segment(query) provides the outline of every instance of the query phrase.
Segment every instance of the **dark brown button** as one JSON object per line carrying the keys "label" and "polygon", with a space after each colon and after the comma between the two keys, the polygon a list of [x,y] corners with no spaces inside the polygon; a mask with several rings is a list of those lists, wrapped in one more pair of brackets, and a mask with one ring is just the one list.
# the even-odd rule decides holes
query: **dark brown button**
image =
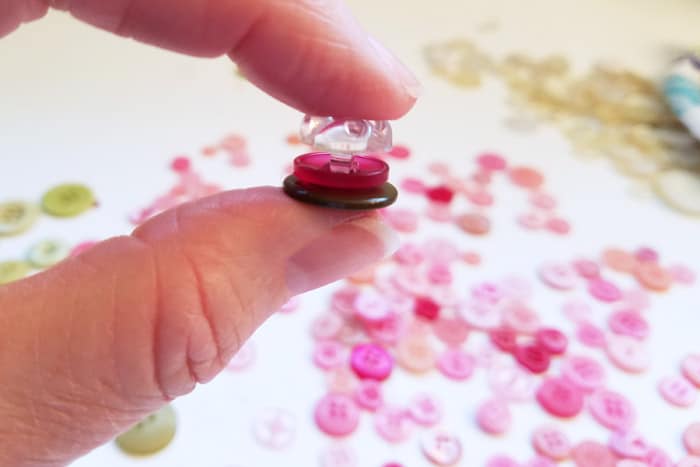
{"label": "dark brown button", "polygon": [[283,188],[286,194],[295,199],[303,202],[331,208],[342,209],[362,210],[383,208],[394,203],[398,195],[396,188],[389,183],[385,183],[376,188],[347,190],[326,188],[314,185],[307,185],[300,183],[296,176],[290,175],[285,178]]}

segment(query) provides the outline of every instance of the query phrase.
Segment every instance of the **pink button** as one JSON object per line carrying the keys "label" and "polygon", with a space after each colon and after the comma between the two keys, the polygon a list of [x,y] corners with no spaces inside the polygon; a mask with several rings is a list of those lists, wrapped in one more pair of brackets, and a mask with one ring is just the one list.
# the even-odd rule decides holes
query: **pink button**
{"label": "pink button", "polygon": [[506,169],[507,163],[505,159],[501,156],[497,154],[493,153],[484,153],[477,157],[477,164],[483,169],[489,171],[498,171]]}
{"label": "pink button", "polygon": [[552,427],[542,427],[534,431],[532,438],[532,443],[535,450],[540,454],[554,460],[559,461],[567,459],[571,450],[571,443],[564,433],[557,429]]}
{"label": "pink button", "polygon": [[354,393],[354,398],[358,406],[370,411],[374,411],[383,405],[383,399],[381,389],[381,385],[379,382],[372,380],[362,380],[359,384]]}
{"label": "pink button", "polygon": [[467,193],[467,199],[473,204],[477,206],[490,206],[494,203],[493,197],[490,193],[484,190],[478,190],[472,191]]}
{"label": "pink button", "polygon": [[535,334],[536,343],[544,350],[549,353],[555,355],[559,355],[565,353],[568,345],[568,338],[560,330],[553,328],[540,328]]}
{"label": "pink button", "polygon": [[600,268],[598,264],[594,261],[585,259],[578,259],[573,262],[573,267],[576,272],[582,277],[586,279],[593,279],[599,277],[600,273]]}
{"label": "pink button", "polygon": [[356,297],[353,304],[353,308],[357,317],[363,321],[371,323],[386,320],[391,312],[390,306],[387,300],[381,295],[375,292],[367,290],[363,290]]}
{"label": "pink button", "polygon": [[582,391],[566,380],[562,378],[550,378],[543,381],[536,394],[537,400],[544,409],[551,414],[558,417],[567,418],[573,417],[579,414],[583,408],[584,400]]}
{"label": "pink button", "polygon": [[442,417],[442,411],[436,400],[432,397],[426,394],[420,394],[413,398],[408,407],[408,414],[413,421],[420,425],[429,427],[438,423]]}
{"label": "pink button", "polygon": [[333,393],[352,394],[357,388],[359,382],[355,374],[348,368],[344,366],[341,366],[330,371],[328,374],[326,379],[328,392]]}
{"label": "pink button", "polygon": [[416,297],[414,302],[414,306],[413,310],[415,315],[422,318],[432,321],[437,319],[439,316],[441,306],[429,297]]}
{"label": "pink button", "polygon": [[401,408],[393,406],[384,406],[375,413],[374,421],[377,432],[385,441],[394,443],[403,441],[409,437],[411,430],[411,421],[406,411]]}
{"label": "pink button", "polygon": [[700,354],[690,354],[685,357],[682,362],[681,366],[683,374],[692,384],[699,388],[700,388]]}
{"label": "pink button", "polygon": [[562,363],[561,370],[563,377],[584,391],[592,391],[602,386],[605,382],[605,372],[603,366],[595,360],[591,358],[583,356],[568,356]]}
{"label": "pink button", "polygon": [[299,307],[301,303],[300,297],[296,296],[289,299],[278,311],[280,313],[290,313],[294,311],[299,308]]}
{"label": "pink button", "polygon": [[458,463],[462,455],[462,445],[458,438],[454,435],[443,430],[431,431],[422,437],[421,444],[421,448],[424,455],[432,464],[440,466],[452,466]]}
{"label": "pink button", "polygon": [[553,210],[557,205],[556,199],[552,196],[548,194],[540,192],[535,192],[530,195],[529,201],[532,205],[538,208],[545,210]]}
{"label": "pink button", "polygon": [[357,457],[353,450],[349,446],[341,444],[333,444],[322,452],[320,459],[320,463],[321,467],[357,467]]}
{"label": "pink button", "polygon": [[694,423],[687,427],[683,435],[683,442],[686,449],[689,454],[693,455],[700,456],[700,423]]}
{"label": "pink button", "polygon": [[380,346],[375,344],[362,344],[358,345],[353,348],[350,361],[351,367],[356,374],[361,378],[366,378],[380,381],[386,379],[391,373],[394,364],[392,356]]}
{"label": "pink button", "polygon": [[562,311],[566,316],[568,318],[574,322],[577,323],[588,321],[592,314],[591,306],[584,301],[575,299],[565,302],[562,307]]}
{"label": "pink button", "polygon": [[254,363],[257,354],[255,344],[249,340],[239,349],[235,355],[229,362],[227,366],[227,370],[235,372],[244,370],[250,367]]}
{"label": "pink button", "polygon": [[425,256],[421,248],[414,244],[408,242],[401,245],[398,250],[394,254],[393,259],[395,260],[400,264],[406,266],[415,266],[421,264],[425,260]]}
{"label": "pink button", "polygon": [[606,351],[611,362],[621,370],[632,373],[639,373],[645,371],[649,366],[651,357],[645,344],[637,339],[623,336],[613,336],[609,337]]}
{"label": "pink button", "polygon": [[611,314],[608,320],[608,324],[612,332],[621,335],[633,337],[639,339],[645,339],[649,333],[649,325],[639,312],[631,310],[620,310]]}
{"label": "pink button", "polygon": [[646,458],[651,448],[644,438],[638,433],[630,431],[626,432],[618,432],[620,431],[612,433],[609,443],[609,445],[612,451],[621,457],[641,460]]}
{"label": "pink button", "polygon": [[601,278],[591,279],[589,283],[588,288],[589,293],[595,298],[604,302],[614,302],[620,300],[622,297],[622,293],[618,287],[614,284]]}
{"label": "pink button", "polygon": [[448,285],[452,283],[453,277],[449,267],[449,264],[445,263],[432,263],[428,268],[426,274],[430,283],[438,285]]}
{"label": "pink button", "polygon": [[700,467],[700,457],[696,456],[687,456],[682,459],[676,464],[676,467]]}
{"label": "pink button", "polygon": [[318,340],[327,340],[335,338],[338,334],[343,326],[343,319],[335,313],[326,313],[315,319],[312,325],[311,332],[313,337]]}
{"label": "pink button", "polygon": [[600,328],[588,321],[578,323],[576,330],[576,337],[584,346],[595,348],[604,348],[606,345],[606,337],[604,333]]}
{"label": "pink button", "polygon": [[659,256],[658,252],[651,248],[647,247],[641,247],[635,251],[634,255],[638,261],[643,262],[656,262],[659,260]]}
{"label": "pink button", "polygon": [[438,237],[436,238],[430,238],[424,241],[422,245],[422,248],[428,260],[434,263],[444,263],[448,264],[459,259],[460,251],[457,245],[448,239]]}
{"label": "pink button", "polygon": [[514,352],[514,357],[519,364],[534,374],[540,374],[545,372],[549,369],[551,358],[549,354],[536,345],[532,344],[530,345],[518,346]]}
{"label": "pink button", "polygon": [[378,323],[374,323],[366,328],[367,333],[371,339],[379,343],[390,345],[396,344],[404,331],[406,324],[401,314],[396,313],[392,313],[388,319]]}
{"label": "pink button", "polygon": [[332,294],[331,301],[331,306],[333,310],[346,317],[352,315],[354,312],[354,303],[360,291],[357,287],[349,286],[348,287],[344,287],[337,290]]}
{"label": "pink button", "polygon": [[472,374],[476,365],[475,358],[471,355],[460,349],[448,349],[439,356],[437,362],[438,370],[448,378],[459,381],[468,379]]}
{"label": "pink button", "polygon": [[659,390],[663,398],[668,402],[678,407],[689,407],[693,405],[697,398],[697,389],[685,379],[681,377],[666,377],[659,384]]}
{"label": "pink button", "polygon": [[622,302],[625,307],[630,309],[637,310],[644,310],[650,307],[650,299],[649,294],[646,290],[639,288],[634,288],[624,292]]}
{"label": "pink button", "polygon": [[547,263],[539,268],[539,277],[544,283],[552,288],[560,290],[568,290],[572,289],[577,285],[578,277],[575,271],[567,265],[563,263]]}
{"label": "pink button", "polygon": [[510,276],[500,281],[498,285],[505,297],[514,300],[526,300],[532,297],[533,292],[531,284],[526,278],[515,276]]}
{"label": "pink button", "polygon": [[344,346],[335,341],[318,341],[316,344],[313,355],[313,361],[320,369],[325,370],[335,368],[345,363],[347,358],[347,353]]}
{"label": "pink button", "polygon": [[494,305],[500,302],[504,296],[504,292],[498,284],[493,282],[483,282],[478,284],[471,289],[471,296],[477,301],[481,303]]}
{"label": "pink button", "polygon": [[673,467],[673,462],[668,455],[664,451],[659,448],[651,447],[647,455],[644,460],[648,465],[650,467]]}
{"label": "pink button", "polygon": [[532,212],[519,215],[517,219],[518,224],[524,228],[530,230],[536,230],[544,228],[547,225],[548,219],[546,215],[540,212]]}
{"label": "pink button", "polygon": [[256,416],[253,422],[253,433],[257,442],[263,446],[271,449],[278,450],[287,448],[294,440],[296,433],[296,419],[293,414],[283,409],[273,408],[265,410]]}
{"label": "pink button", "polygon": [[605,389],[597,389],[590,397],[588,401],[588,408],[594,419],[604,426],[612,430],[621,431],[626,431],[634,424],[636,417],[634,409],[631,403],[621,394]]}
{"label": "pink button", "polygon": [[569,233],[571,229],[570,223],[564,219],[556,217],[552,217],[546,221],[545,227],[550,231],[556,234],[565,235]]}
{"label": "pink button", "polygon": [[427,188],[423,181],[419,179],[407,177],[403,179],[400,185],[403,190],[408,193],[419,194],[424,194]]}
{"label": "pink button", "polygon": [[399,232],[408,233],[414,232],[418,229],[419,219],[418,214],[409,209],[403,208],[390,208],[382,210],[382,215],[389,225]]}
{"label": "pink button", "polygon": [[484,432],[495,435],[499,435],[504,433],[509,429],[512,422],[512,418],[511,413],[506,403],[500,400],[492,399],[484,403],[478,408],[476,417],[478,425]]}
{"label": "pink button", "polygon": [[441,318],[434,323],[433,327],[433,331],[437,338],[449,346],[458,346],[466,341],[469,333],[469,327],[462,320],[454,318]]}
{"label": "pink button", "polygon": [[578,467],[616,467],[617,459],[615,455],[604,445],[593,441],[584,441],[575,446],[572,450],[571,454],[575,464]]}
{"label": "pink button", "polygon": [[510,363],[493,364],[488,370],[487,379],[490,387],[496,397],[501,397],[507,400],[522,402],[532,399],[537,385],[537,380],[532,374],[524,370],[519,366],[514,365]]}
{"label": "pink button", "polygon": [[486,462],[486,467],[522,467],[520,463],[507,456],[500,455],[491,458]]}
{"label": "pink button", "polygon": [[673,265],[668,268],[668,271],[672,278],[674,282],[680,284],[689,286],[693,284],[696,279],[696,275],[691,269],[684,265]]}
{"label": "pink button", "polygon": [[358,425],[360,412],[353,399],[346,395],[342,394],[328,394],[317,403],[314,415],[317,426],[325,433],[331,436],[345,436],[354,432]]}
{"label": "pink button", "polygon": [[458,310],[460,317],[468,324],[475,328],[486,330],[496,328],[500,323],[501,317],[498,310],[495,306],[488,304],[475,301],[468,301],[461,304]]}
{"label": "pink button", "polygon": [[518,332],[525,334],[533,334],[540,326],[540,319],[536,312],[530,308],[522,304],[514,302],[503,307],[501,311],[503,325],[511,328]]}
{"label": "pink button", "polygon": [[511,353],[517,348],[518,338],[517,333],[512,329],[505,327],[500,327],[490,331],[489,334],[490,342],[496,347],[504,352]]}

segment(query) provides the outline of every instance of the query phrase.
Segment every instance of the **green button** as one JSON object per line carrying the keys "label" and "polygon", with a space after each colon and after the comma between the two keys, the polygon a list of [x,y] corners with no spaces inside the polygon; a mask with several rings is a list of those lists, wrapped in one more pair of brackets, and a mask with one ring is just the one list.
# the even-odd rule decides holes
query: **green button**
{"label": "green button", "polygon": [[3,262],[0,262],[0,284],[6,284],[23,278],[28,275],[31,270],[31,266],[27,263],[23,261],[7,261]]}
{"label": "green button", "polygon": [[42,208],[48,214],[59,217],[73,217],[81,214],[95,205],[95,199],[93,193],[88,187],[78,184],[62,184],[51,189],[42,197]]}
{"label": "green button", "polygon": [[17,235],[29,229],[36,221],[38,217],[39,211],[38,207],[33,204],[21,201],[7,201],[0,204],[0,236],[8,235]]}
{"label": "green button", "polygon": [[68,257],[70,250],[66,244],[58,240],[45,240],[37,243],[30,248],[27,255],[27,259],[31,265],[37,268],[45,268],[50,267]]}
{"label": "green button", "polygon": [[157,412],[150,415],[137,424],[128,431],[116,438],[116,442],[119,448],[126,453],[132,455],[141,456],[154,454],[160,451],[170,444],[175,434],[176,428],[176,418],[174,410],[171,405],[166,405]]}

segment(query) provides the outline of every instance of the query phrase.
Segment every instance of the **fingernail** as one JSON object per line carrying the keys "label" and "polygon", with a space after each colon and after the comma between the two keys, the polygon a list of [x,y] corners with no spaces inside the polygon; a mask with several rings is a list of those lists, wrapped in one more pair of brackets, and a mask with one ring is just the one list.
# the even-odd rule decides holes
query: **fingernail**
{"label": "fingernail", "polygon": [[303,247],[288,260],[286,278],[289,291],[294,295],[313,289],[353,274],[393,253],[398,247],[398,235],[375,216],[366,216],[338,225]]}
{"label": "fingernail", "polygon": [[399,59],[377,40],[370,36],[369,41],[376,52],[379,58],[383,63],[399,81],[404,90],[413,98],[417,98],[422,94],[423,88],[420,82],[407,66],[402,63]]}

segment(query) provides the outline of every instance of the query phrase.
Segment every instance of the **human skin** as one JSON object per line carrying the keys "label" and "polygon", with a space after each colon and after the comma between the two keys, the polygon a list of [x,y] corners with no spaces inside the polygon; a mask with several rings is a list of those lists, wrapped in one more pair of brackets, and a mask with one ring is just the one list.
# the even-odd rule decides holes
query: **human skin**
{"label": "human skin", "polygon": [[[222,369],[248,336],[291,296],[342,278],[384,257],[395,247],[396,237],[373,213],[341,211],[310,206],[290,200],[276,187],[227,191],[162,213],[135,230],[131,235],[112,238],[39,274],[0,288],[0,466],[62,466],[114,437],[167,402],[212,379]],[[43,17],[49,8],[65,10],[78,19],[108,31],[152,45],[204,58],[228,55],[251,82],[279,100],[305,113],[377,119],[396,119],[410,110],[420,90],[417,81],[399,61],[363,31],[342,3],[330,0],[0,0],[0,38],[23,24]]]}

